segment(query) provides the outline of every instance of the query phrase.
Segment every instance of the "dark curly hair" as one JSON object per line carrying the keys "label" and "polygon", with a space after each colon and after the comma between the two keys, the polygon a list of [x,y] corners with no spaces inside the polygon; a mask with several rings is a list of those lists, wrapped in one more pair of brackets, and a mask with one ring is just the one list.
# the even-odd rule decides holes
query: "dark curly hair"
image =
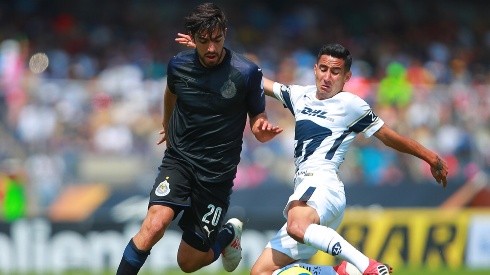
{"label": "dark curly hair", "polygon": [[197,6],[189,15],[185,17],[185,28],[189,34],[193,37],[197,34],[207,34],[210,36],[212,35],[213,31],[217,30],[225,31],[227,23],[226,17],[224,13],[218,6],[213,3],[204,3]]}

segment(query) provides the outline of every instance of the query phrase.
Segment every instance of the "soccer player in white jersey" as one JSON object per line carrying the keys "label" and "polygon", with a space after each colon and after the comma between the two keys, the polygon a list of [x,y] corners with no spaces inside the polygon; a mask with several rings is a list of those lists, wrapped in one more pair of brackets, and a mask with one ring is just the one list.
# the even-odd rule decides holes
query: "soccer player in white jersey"
{"label": "soccer player in white jersey", "polygon": [[[299,264],[316,274],[329,275],[350,275],[354,274],[373,275],[388,275],[392,269],[386,265],[369,258],[354,247],[335,231],[342,221],[346,204],[344,186],[338,175],[339,168],[351,143],[357,134],[361,133],[367,138],[374,135],[386,145],[401,152],[410,154],[424,160],[430,165],[432,174],[436,181],[445,187],[447,183],[448,165],[439,156],[416,141],[398,134],[383,122],[363,99],[342,89],[351,76],[352,57],[348,49],[338,44],[328,44],[320,49],[314,69],[316,84],[308,86],[286,85],[263,78],[265,94],[280,100],[291,112],[295,118],[295,149],[294,153],[296,169],[294,181],[294,191],[284,209],[283,213],[287,220],[285,224],[269,242],[251,269],[251,275],[270,275],[275,271],[289,265],[307,260],[320,250],[343,260],[339,266],[317,266],[301,263]],[[195,47],[185,34],[178,34],[176,41],[189,47]]]}
{"label": "soccer player in white jersey", "polygon": [[[296,169],[294,181],[294,193],[290,196],[284,211],[287,222],[270,241],[255,263],[251,271],[251,275],[265,275],[296,261],[307,260],[320,250],[350,263],[364,274],[389,274],[389,267],[367,257],[349,243],[335,231],[342,221],[346,204],[344,186],[338,175],[339,168],[351,143],[356,135],[361,133],[366,137],[375,136],[387,146],[404,153],[408,153],[425,161],[430,165],[432,174],[436,181],[445,187],[447,183],[446,177],[448,172],[447,164],[435,153],[414,140],[400,135],[389,127],[377,116],[363,99],[351,93],[343,91],[344,84],[351,78],[350,67],[353,60],[349,51],[340,44],[329,44],[320,49],[314,69],[316,84],[310,86],[284,85],[264,78],[264,89],[266,94],[280,100],[291,112],[295,118],[295,149],[294,153]],[[325,267],[323,274],[349,274],[345,271],[346,263],[342,261],[342,265],[334,267]]]}

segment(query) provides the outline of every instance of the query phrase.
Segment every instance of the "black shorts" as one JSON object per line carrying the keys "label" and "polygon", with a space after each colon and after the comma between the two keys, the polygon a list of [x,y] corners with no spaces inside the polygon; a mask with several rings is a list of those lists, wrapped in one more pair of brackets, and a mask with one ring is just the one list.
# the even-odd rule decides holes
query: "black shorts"
{"label": "black shorts", "polygon": [[223,222],[230,204],[230,196],[232,191],[233,181],[218,183],[206,183],[199,180],[192,166],[186,161],[164,157],[150,195],[149,205],[165,205],[171,207],[175,212],[175,217],[183,210],[183,214],[179,222],[179,226],[183,231],[183,240],[194,248],[204,252],[208,251],[214,242]]}

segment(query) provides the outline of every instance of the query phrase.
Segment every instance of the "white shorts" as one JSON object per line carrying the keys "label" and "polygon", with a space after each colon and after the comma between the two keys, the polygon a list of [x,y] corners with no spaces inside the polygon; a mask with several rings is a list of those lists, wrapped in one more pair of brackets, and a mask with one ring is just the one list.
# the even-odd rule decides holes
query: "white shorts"
{"label": "white shorts", "polygon": [[[289,205],[292,201],[299,200],[306,201],[307,204],[316,210],[320,218],[320,225],[324,225],[336,230],[340,224],[344,215],[346,203],[344,187],[336,172],[317,171],[311,172],[307,171],[297,172],[295,179],[295,186],[293,194],[289,198],[288,203],[284,209],[283,214],[286,218]],[[266,246],[283,253],[296,260],[303,260],[311,258],[318,250],[313,247],[297,242],[287,234],[286,227],[286,223],[269,242]]]}

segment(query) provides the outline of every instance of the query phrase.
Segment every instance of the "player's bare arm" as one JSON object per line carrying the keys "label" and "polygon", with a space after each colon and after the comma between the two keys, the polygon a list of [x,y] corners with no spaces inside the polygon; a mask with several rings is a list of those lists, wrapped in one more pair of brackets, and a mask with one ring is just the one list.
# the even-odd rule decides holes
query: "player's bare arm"
{"label": "player's bare arm", "polygon": [[274,125],[269,122],[265,113],[261,113],[253,117],[250,117],[250,123],[252,132],[258,141],[262,142],[266,142],[270,140],[283,131],[283,129],[279,127]]}
{"label": "player's bare arm", "polygon": [[274,81],[269,79],[265,77],[263,77],[263,87],[265,95],[276,98],[275,97],[273,90],[273,87]]}
{"label": "player's bare arm", "polygon": [[163,115],[162,126],[163,128],[159,131],[160,137],[158,141],[157,142],[158,145],[166,141],[167,139],[168,127],[168,123],[175,106],[177,96],[171,92],[167,84],[167,86],[164,93],[163,106]]}
{"label": "player's bare arm", "polygon": [[436,181],[444,187],[446,187],[447,183],[447,179],[448,169],[447,163],[438,155],[434,152],[428,149],[416,141],[412,139],[403,136],[399,134],[384,124],[374,135],[386,145],[392,148],[401,152],[410,154],[419,158],[425,161],[429,164],[431,168],[431,172]]}

